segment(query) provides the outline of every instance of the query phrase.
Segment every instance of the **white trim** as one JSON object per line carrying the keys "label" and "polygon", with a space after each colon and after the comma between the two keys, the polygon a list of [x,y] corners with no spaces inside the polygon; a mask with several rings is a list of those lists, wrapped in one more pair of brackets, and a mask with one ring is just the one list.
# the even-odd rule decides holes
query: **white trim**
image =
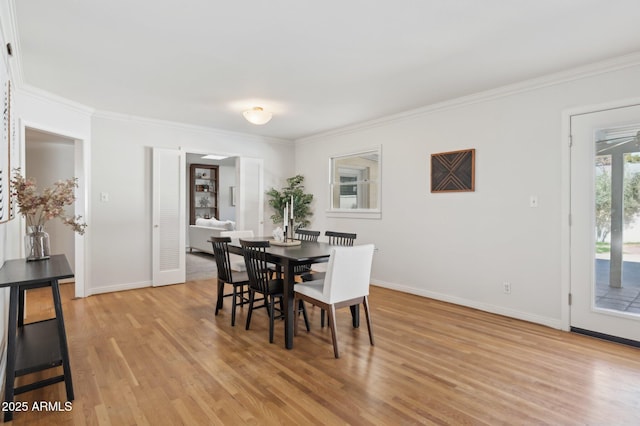
{"label": "white trim", "polygon": [[[346,153],[335,154],[329,156],[329,180],[328,184],[329,198],[328,196],[329,206],[326,212],[327,217],[339,218],[362,219],[381,219],[382,201],[382,144],[367,147],[354,149]],[[333,189],[334,185],[333,178],[333,163],[334,159],[360,155],[366,153],[376,153],[378,157],[378,176],[375,182],[378,187],[377,192],[378,204],[377,208],[371,209],[338,209],[332,208],[333,200]]]}
{"label": "white trim", "polygon": [[7,58],[8,64],[11,70],[11,74],[15,87],[22,87],[24,80],[22,69],[22,61],[21,54],[22,50],[20,44],[19,32],[17,28],[16,9],[15,0],[11,0],[6,3],[7,7],[8,20],[2,22],[3,26],[7,26],[3,28],[4,42],[7,43],[11,43],[13,49],[12,58]]}
{"label": "white trim", "polygon": [[634,66],[640,65],[640,52],[639,52],[559,72],[477,93],[432,104],[400,113],[362,122],[336,129],[311,135],[296,139],[296,143],[305,144],[329,137],[342,135],[382,126],[390,123],[397,122],[465,106],[497,99],[517,94],[586,78]]}
{"label": "white trim", "polygon": [[[42,125],[35,121],[26,120],[20,117],[20,130],[22,133],[21,138],[23,139],[20,141],[24,143],[25,136],[24,133],[26,127],[43,132],[49,133],[65,137],[65,138],[77,140],[83,140],[86,138],[76,133],[65,130],[58,127],[53,127],[45,125]],[[21,162],[24,162],[24,157],[25,153],[21,151]]]}
{"label": "white trim", "polygon": [[373,210],[375,211],[365,210],[352,209],[350,210],[326,210],[326,217],[337,218],[360,219],[381,219],[382,214],[380,210]]}
{"label": "white trim", "polygon": [[[59,128],[55,128],[19,118],[18,127],[20,134],[20,161],[21,169],[25,170],[26,160],[26,128],[54,134],[74,140],[74,174],[79,180],[81,193],[79,197],[81,203],[75,203],[74,215],[81,215],[86,223],[90,225],[90,190],[91,184],[90,141],[72,132],[68,132]],[[90,227],[88,226],[84,236],[75,233],[74,245],[75,267],[74,275],[75,283],[75,297],[86,297],[86,291],[89,286],[88,277],[90,277]],[[25,227],[20,225],[21,243],[24,239]],[[19,252],[23,252],[25,247],[21,247]]]}
{"label": "white trim", "polygon": [[94,109],[78,102],[56,95],[42,89],[27,84],[23,84],[16,87],[26,95],[39,99],[46,102],[54,103],[57,107],[64,106],[74,111],[85,115],[90,116],[94,113]]}
{"label": "white trim", "polygon": [[371,279],[371,284],[377,286],[432,299],[468,307],[482,311],[500,315],[542,325],[556,329],[562,329],[562,322],[558,319],[541,316],[490,304],[482,303],[472,300],[435,292],[428,291],[394,283]]}
{"label": "white trim", "polygon": [[225,137],[230,137],[247,139],[264,142],[293,146],[293,140],[272,137],[262,136],[252,134],[223,130],[216,128],[184,123],[151,118],[114,112],[98,110],[93,115],[93,117],[113,120],[126,121],[172,128],[180,130],[186,130],[214,134]]}
{"label": "white trim", "polygon": [[136,282],[130,283],[109,285],[92,288],[90,294],[87,294],[87,296],[121,291],[137,289],[144,288],[153,286],[151,281],[142,281],[140,282]]}
{"label": "white trim", "polygon": [[200,155],[215,154],[224,155],[228,157],[226,158],[233,157],[237,157],[241,156],[241,154],[229,152],[223,150],[213,149],[193,148],[193,149],[179,145],[178,149],[186,154],[184,155],[191,154]]}
{"label": "white trim", "polygon": [[560,284],[561,328],[566,331],[570,330],[570,312],[569,299],[571,276],[571,264],[570,224],[569,224],[571,209],[571,169],[570,164],[571,156],[570,152],[571,136],[571,114],[567,111],[562,111],[562,117],[560,141],[562,145],[561,148],[561,178],[560,185],[561,195],[560,216],[561,228],[560,237]]}

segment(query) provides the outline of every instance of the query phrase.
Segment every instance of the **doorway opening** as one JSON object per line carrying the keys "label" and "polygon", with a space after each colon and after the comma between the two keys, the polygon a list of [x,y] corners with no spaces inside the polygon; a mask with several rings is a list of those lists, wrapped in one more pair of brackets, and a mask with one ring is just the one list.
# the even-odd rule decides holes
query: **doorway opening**
{"label": "doorway opening", "polygon": [[[59,180],[64,180],[75,177],[79,179],[80,188],[76,192],[76,202],[72,205],[67,207],[69,216],[81,215],[86,218],[82,191],[84,187],[82,166],[81,162],[83,148],[82,142],[74,138],[43,130],[32,127],[24,127],[24,144],[25,148],[24,175],[35,179],[39,187],[47,187]],[[75,282],[75,297],[84,297],[84,262],[82,238],[78,236],[70,227],[65,225],[59,220],[52,220],[47,223],[46,229],[49,234],[51,252],[65,255],[76,277],[62,282]]]}
{"label": "doorway opening", "polygon": [[[217,167],[217,181],[215,185],[217,189],[215,196],[211,195],[208,187],[204,193],[202,188],[191,188],[192,183],[189,175],[185,180],[187,187],[186,217],[203,218],[225,222],[237,222],[236,216],[235,189],[237,187],[236,156],[229,156],[219,155],[217,159],[207,158],[207,156],[217,157],[211,153],[206,154],[189,152],[186,156],[186,165],[185,169],[188,174],[192,165],[204,165]],[[197,224],[187,221],[186,240],[186,281],[212,278],[212,274],[215,270],[215,263],[212,252],[212,247],[206,244],[192,242],[191,239],[198,238],[197,232],[191,232],[191,226]],[[211,176],[206,176],[207,179],[195,182],[199,187],[209,185]],[[201,199],[206,195],[207,202],[206,207],[200,208],[201,204],[198,199],[191,199],[192,196]],[[217,211],[217,217],[211,216],[212,211]]]}

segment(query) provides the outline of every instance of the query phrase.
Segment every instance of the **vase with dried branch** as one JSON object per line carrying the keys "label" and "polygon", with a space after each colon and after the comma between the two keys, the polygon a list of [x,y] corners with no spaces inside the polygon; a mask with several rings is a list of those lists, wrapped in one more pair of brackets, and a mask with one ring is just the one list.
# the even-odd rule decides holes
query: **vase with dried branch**
{"label": "vase with dried branch", "polygon": [[23,177],[20,173],[20,169],[15,169],[13,178],[11,180],[11,194],[15,199],[19,212],[25,217],[27,229],[25,241],[27,261],[48,259],[50,255],[49,236],[44,228],[47,221],[56,218],[61,219],[64,224],[70,226],[76,233],[84,234],[87,224],[83,221],[81,216],[68,216],[64,207],[75,202],[75,190],[78,186],[77,178],[72,178],[55,182],[52,186],[44,189],[42,193],[38,192],[35,179]]}

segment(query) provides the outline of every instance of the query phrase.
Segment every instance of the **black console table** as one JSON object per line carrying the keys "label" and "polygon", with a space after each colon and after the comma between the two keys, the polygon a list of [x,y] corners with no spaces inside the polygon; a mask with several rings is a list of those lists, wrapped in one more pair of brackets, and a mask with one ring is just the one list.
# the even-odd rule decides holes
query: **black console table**
{"label": "black console table", "polygon": [[[7,260],[0,270],[0,287],[10,287],[10,297],[8,323],[7,352],[7,360],[5,376],[5,407],[12,407],[15,395],[63,381],[65,382],[68,401],[73,401],[74,396],[65,328],[58,280],[74,276],[65,255],[52,255],[50,259],[28,262],[24,259]],[[51,286],[56,318],[53,318],[24,325],[24,294],[26,290]],[[14,388],[16,377],[60,366],[63,366],[63,374]],[[13,411],[7,410],[4,415],[4,421],[10,421],[13,417]]]}

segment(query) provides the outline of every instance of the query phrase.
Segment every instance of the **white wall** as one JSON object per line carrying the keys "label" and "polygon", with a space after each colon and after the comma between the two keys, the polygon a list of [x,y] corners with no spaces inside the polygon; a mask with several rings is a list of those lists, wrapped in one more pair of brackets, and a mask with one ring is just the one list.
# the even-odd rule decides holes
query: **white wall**
{"label": "white wall", "polygon": [[[394,117],[298,141],[296,147],[296,171],[304,175],[306,189],[315,195],[312,229],[357,232],[359,243],[374,242],[378,248],[371,279],[379,285],[453,302],[561,328],[562,278],[561,234],[566,217],[562,217],[562,176],[568,166],[562,159],[562,111],[567,108],[640,96],[640,64],[574,79],[565,74],[414,111]],[[382,145],[382,220],[328,218],[325,213],[328,206],[329,156],[368,147]],[[468,148],[476,148],[476,190],[472,193],[430,193],[430,154]],[[539,208],[529,208],[529,195],[539,196]],[[512,294],[503,294],[503,281],[512,282]]]}
{"label": "white wall", "polygon": [[[96,114],[92,120],[91,197],[90,203],[92,211],[92,252],[90,263],[92,267],[89,294],[147,286],[151,284],[151,172],[152,147],[175,148],[183,147],[188,152],[211,152],[259,158],[263,158],[265,163],[265,186],[280,185],[293,173],[293,157],[292,142],[282,141],[207,129],[108,114]],[[101,192],[109,193],[109,202],[100,201]]]}

